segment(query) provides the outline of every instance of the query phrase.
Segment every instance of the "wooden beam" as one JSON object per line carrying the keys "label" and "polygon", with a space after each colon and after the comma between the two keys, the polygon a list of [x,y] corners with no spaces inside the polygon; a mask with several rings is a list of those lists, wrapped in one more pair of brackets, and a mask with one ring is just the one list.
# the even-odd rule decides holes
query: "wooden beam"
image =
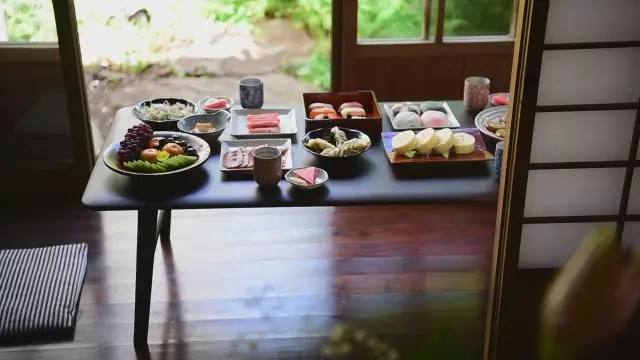
{"label": "wooden beam", "polygon": [[422,37],[421,35],[422,40],[429,40],[430,33],[431,17],[431,12],[433,0],[423,0],[423,18]]}
{"label": "wooden beam", "polygon": [[444,32],[444,26],[446,10],[446,0],[438,0],[437,17],[436,29],[435,34],[435,38],[434,40],[437,45],[443,42]]}
{"label": "wooden beam", "polygon": [[75,162],[78,176],[82,179],[82,183],[87,183],[95,162],[95,155],[91,132],[90,120],[84,84],[84,76],[74,4],[73,0],[54,1],[54,11],[58,36],[58,43],[66,94]]}
{"label": "wooden beam", "polygon": [[484,38],[476,39],[466,38],[463,40],[454,40],[450,41],[448,39],[443,43],[438,44],[432,41],[410,40],[403,40],[395,39],[392,41],[383,41],[379,40],[371,41],[360,40],[355,50],[355,55],[359,58],[380,58],[389,57],[391,53],[396,57],[410,57],[414,56],[427,57],[441,57],[462,56],[485,55],[512,55],[514,47],[514,40],[507,37],[496,37],[491,40]]}

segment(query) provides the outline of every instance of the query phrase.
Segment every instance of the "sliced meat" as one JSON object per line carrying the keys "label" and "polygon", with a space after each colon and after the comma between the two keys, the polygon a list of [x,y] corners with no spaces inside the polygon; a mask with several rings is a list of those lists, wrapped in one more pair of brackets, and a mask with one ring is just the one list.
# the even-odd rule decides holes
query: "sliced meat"
{"label": "sliced meat", "polygon": [[252,133],[278,133],[280,132],[280,128],[278,127],[267,127],[263,128],[249,128],[249,132]]}
{"label": "sliced meat", "polygon": [[280,119],[278,113],[264,113],[266,114],[248,115],[247,115],[246,119],[248,124],[255,121],[274,120]]}
{"label": "sliced meat", "polygon": [[243,148],[241,149],[242,157],[242,162],[241,167],[243,168],[247,168],[249,164],[249,158],[251,158],[253,157],[251,152],[249,152],[247,148]]}
{"label": "sliced meat", "polygon": [[223,156],[223,166],[230,169],[237,168],[241,166],[243,160],[241,151],[237,150],[233,150],[226,152]]}
{"label": "sliced meat", "polygon": [[261,120],[259,121],[255,121],[247,124],[248,129],[260,128],[279,127],[280,123],[279,120]]}

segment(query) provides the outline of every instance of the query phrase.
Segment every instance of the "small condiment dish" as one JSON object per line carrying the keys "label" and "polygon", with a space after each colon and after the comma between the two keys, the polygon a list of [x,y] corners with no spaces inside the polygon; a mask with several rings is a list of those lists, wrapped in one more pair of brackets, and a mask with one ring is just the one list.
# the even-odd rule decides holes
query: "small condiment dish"
{"label": "small condiment dish", "polygon": [[303,180],[295,175],[297,170],[309,168],[315,168],[313,167],[302,167],[289,170],[285,175],[285,179],[296,188],[300,189],[307,190],[315,189],[320,187],[329,180],[328,173],[324,170],[320,168],[316,168],[316,173],[315,184],[308,184]]}
{"label": "small condiment dish", "polygon": [[[190,134],[198,137],[206,141],[210,144],[216,141],[224,131],[228,123],[231,116],[230,113],[224,110],[219,110],[211,114],[198,114],[187,117],[181,120],[177,123],[177,127],[181,132]],[[212,132],[196,132],[194,129],[197,123],[208,123],[212,125],[215,130]]]}
{"label": "small condiment dish", "polygon": [[[235,103],[233,99],[227,97],[217,96],[213,96],[198,101],[198,107],[204,111],[205,113],[212,114],[216,113],[219,110],[224,110],[229,111],[233,107]],[[225,99],[227,102],[227,106],[223,108],[215,109],[208,109],[204,107],[207,101],[211,100],[209,99]]]}

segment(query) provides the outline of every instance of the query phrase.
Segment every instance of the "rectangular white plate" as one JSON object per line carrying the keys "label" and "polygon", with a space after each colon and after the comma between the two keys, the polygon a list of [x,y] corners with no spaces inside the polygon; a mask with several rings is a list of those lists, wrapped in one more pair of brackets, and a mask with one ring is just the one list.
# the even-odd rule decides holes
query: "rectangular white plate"
{"label": "rectangular white plate", "polygon": [[[239,139],[258,138],[270,138],[297,135],[297,126],[295,114],[295,109],[291,108],[264,108],[262,109],[232,109],[231,112],[230,135]],[[269,113],[274,113],[278,113],[280,121],[280,133],[248,133],[246,116],[251,114],[255,115]]]}
{"label": "rectangular white plate", "polygon": [[249,174],[252,173],[252,168],[241,168],[239,169],[235,168],[229,169],[223,166],[223,155],[227,152],[235,148],[248,147],[254,147],[262,145],[267,145],[279,147],[283,146],[289,149],[286,153],[285,158],[285,165],[283,168],[283,174],[288,170],[293,169],[293,163],[291,147],[291,139],[244,139],[242,140],[227,140],[221,141],[221,147],[219,165],[219,170],[223,172],[232,173],[245,173]]}
{"label": "rectangular white plate", "polygon": [[[389,117],[392,126],[394,130],[398,131],[407,130],[412,130],[425,129],[426,127],[405,128],[396,126],[395,121],[395,116],[393,115],[392,108],[395,103],[393,104],[384,104],[384,107]],[[456,128],[460,127],[460,124],[451,110],[449,106],[446,102],[442,102],[443,106],[447,110],[448,120],[450,125],[446,126],[434,127],[431,127],[435,129],[444,128]],[[411,103],[419,106],[422,102],[411,102]]]}

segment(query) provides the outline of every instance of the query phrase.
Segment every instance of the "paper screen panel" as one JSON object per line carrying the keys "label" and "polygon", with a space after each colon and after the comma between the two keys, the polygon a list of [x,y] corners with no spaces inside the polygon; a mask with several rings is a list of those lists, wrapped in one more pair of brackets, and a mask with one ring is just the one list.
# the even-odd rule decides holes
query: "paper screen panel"
{"label": "paper screen panel", "polygon": [[618,213],[625,173],[625,168],[600,168],[596,169],[537,170],[529,171],[524,213],[524,217],[559,216],[606,215],[614,215]]}
{"label": "paper screen panel", "polygon": [[[519,268],[554,268],[563,266],[578,248],[584,239],[600,223],[566,223],[562,224],[523,224],[520,248],[519,263]],[[614,226],[616,225],[607,223],[607,225]]]}
{"label": "paper screen panel", "polygon": [[567,50],[544,51],[540,76],[538,96],[538,105],[571,105],[617,103],[637,103],[640,96],[640,48],[613,48],[611,49]]}
{"label": "paper screen panel", "polygon": [[640,168],[635,168],[634,171],[631,187],[629,196],[629,200],[627,210],[627,214],[640,215]]}
{"label": "paper screen panel", "polygon": [[640,250],[640,222],[626,222],[624,228],[622,236],[622,243],[623,247],[626,247]]}
{"label": "paper screen panel", "polygon": [[636,115],[636,111],[632,110],[618,111],[563,112],[540,113],[536,115],[532,142],[531,163],[550,162],[598,161],[621,160],[627,160],[629,153],[632,133]]}
{"label": "paper screen panel", "polygon": [[551,0],[548,13],[545,43],[570,43],[593,42],[622,41],[629,41],[640,40],[640,1],[634,0]]}

